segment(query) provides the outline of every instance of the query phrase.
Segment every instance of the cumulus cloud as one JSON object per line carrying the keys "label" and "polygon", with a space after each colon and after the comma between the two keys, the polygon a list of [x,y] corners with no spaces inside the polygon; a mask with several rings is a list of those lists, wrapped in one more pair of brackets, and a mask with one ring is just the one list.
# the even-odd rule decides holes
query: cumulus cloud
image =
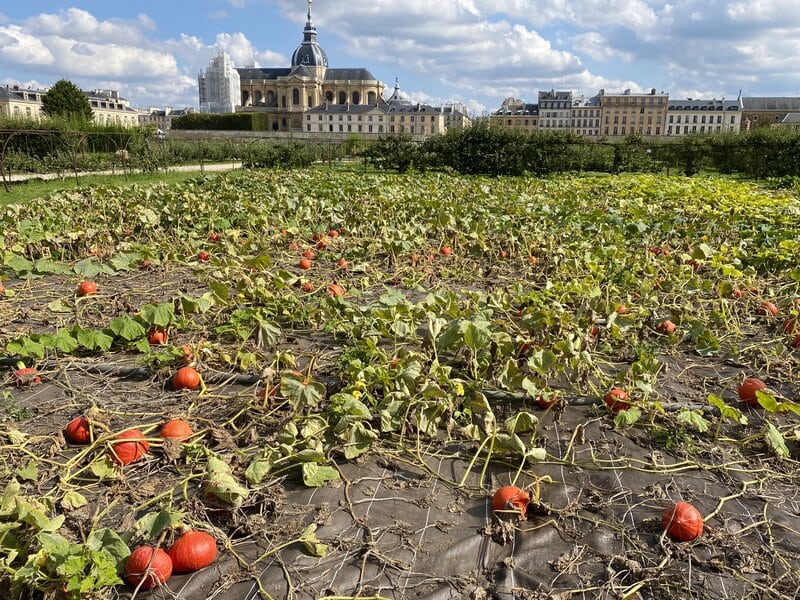
{"label": "cumulus cloud", "polygon": [[19,63],[37,65],[49,65],[55,63],[55,58],[48,48],[37,38],[15,25],[0,27],[0,61],[12,63]]}
{"label": "cumulus cloud", "polygon": [[587,56],[597,61],[606,62],[613,60],[619,60],[625,63],[631,63],[634,59],[633,54],[616,48],[611,44],[609,39],[603,34],[596,32],[590,32],[570,37],[573,48],[577,54]]}
{"label": "cumulus cloud", "polygon": [[0,25],[0,71],[21,67],[42,77],[50,76],[53,81],[66,76],[84,87],[117,89],[138,104],[197,105],[197,73],[206,67],[211,56],[220,48],[228,50],[238,65],[254,60],[264,64],[286,64],[289,60],[280,53],[257,49],[243,33],[223,33],[210,43],[195,36],[184,34],[175,39],[160,40],[155,38],[156,24],[147,14],[140,14],[129,20],[114,19],[100,20],[84,9],[71,8],[53,13],[41,13],[23,20],[18,24]]}

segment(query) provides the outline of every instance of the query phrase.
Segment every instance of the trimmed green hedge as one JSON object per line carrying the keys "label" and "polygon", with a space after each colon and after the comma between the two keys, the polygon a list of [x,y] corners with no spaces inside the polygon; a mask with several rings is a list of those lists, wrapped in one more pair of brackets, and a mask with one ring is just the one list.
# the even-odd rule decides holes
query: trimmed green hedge
{"label": "trimmed green hedge", "polygon": [[269,131],[274,117],[268,113],[249,112],[245,113],[216,114],[198,113],[191,113],[173,120],[172,125],[173,129],[190,130],[231,131]]}

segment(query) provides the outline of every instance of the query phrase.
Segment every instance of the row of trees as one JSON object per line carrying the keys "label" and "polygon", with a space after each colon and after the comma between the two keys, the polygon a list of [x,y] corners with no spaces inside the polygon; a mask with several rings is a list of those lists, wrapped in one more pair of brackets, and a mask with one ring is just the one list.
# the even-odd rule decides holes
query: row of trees
{"label": "row of trees", "polygon": [[800,132],[781,129],[760,128],[748,133],[686,136],[676,140],[647,140],[639,136],[630,136],[620,141],[593,141],[568,133],[527,133],[481,123],[468,128],[453,130],[419,144],[407,137],[397,136],[385,138],[367,150],[368,159],[378,168],[404,172],[408,170],[449,169],[462,174],[481,174],[494,176],[543,175],[560,172],[578,172],[593,171],[615,173],[635,171],[646,172],[680,172],[690,176],[704,170],[757,178],[778,177],[800,177]]}

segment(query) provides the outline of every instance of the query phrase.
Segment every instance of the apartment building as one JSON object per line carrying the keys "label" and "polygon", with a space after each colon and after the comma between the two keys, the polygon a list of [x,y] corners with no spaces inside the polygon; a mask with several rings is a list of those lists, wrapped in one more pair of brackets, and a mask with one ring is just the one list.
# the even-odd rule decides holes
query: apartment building
{"label": "apartment building", "polygon": [[572,123],[571,118],[573,100],[571,91],[558,91],[552,90],[548,92],[544,91],[540,91],[538,95],[538,108],[539,112],[538,127],[542,131],[570,131]]}
{"label": "apartment building", "polygon": [[537,104],[526,103],[522,100],[511,97],[509,97],[504,100],[499,109],[490,115],[489,122],[491,126],[500,127],[506,127],[528,132],[532,132],[538,130],[539,114],[539,108]]}
{"label": "apartment building", "polygon": [[667,118],[668,104],[668,94],[663,92],[657,93],[654,87],[648,93],[633,93],[628,89],[621,93],[613,94],[606,93],[604,89],[600,90],[599,94],[601,109],[601,124],[602,136],[611,137],[623,137],[634,134],[649,137],[663,135]]}
{"label": "apartment building", "polygon": [[591,138],[596,138],[600,135],[601,127],[601,108],[599,95],[589,98],[583,96],[573,99],[571,115],[571,124],[570,131],[575,134]]}
{"label": "apartment building", "polygon": [[669,100],[665,135],[669,137],[714,133],[738,133],[741,127],[742,113],[741,99],[735,100],[699,100],[687,99],[685,100]]}
{"label": "apartment building", "polygon": [[29,119],[38,120],[42,117],[42,103],[41,98],[47,92],[42,90],[21,89],[19,86],[11,86],[7,85],[0,88],[0,115],[11,118]]}

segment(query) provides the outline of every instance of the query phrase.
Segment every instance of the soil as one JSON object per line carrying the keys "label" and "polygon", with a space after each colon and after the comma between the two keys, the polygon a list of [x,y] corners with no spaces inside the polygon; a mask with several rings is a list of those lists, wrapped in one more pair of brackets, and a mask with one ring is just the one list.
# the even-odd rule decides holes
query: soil
{"label": "soil", "polygon": [[[4,385],[3,460],[6,474],[24,468],[36,456],[39,479],[25,484],[26,493],[43,494],[67,478],[90,502],[68,513],[66,532],[78,541],[93,523],[126,532],[162,498],[183,512],[185,521],[213,533],[220,542],[220,556],[213,566],[194,574],[172,576],[166,588],[136,594],[138,598],[224,599],[289,598],[476,598],[791,598],[800,586],[800,499],[796,444],[789,442],[790,459],[779,460],[758,434],[763,420],[761,409],[744,408],[748,427],[727,423],[703,436],[646,416],[637,428],[616,427],[604,406],[574,397],[546,412],[513,395],[499,396],[498,419],[527,409],[541,418],[535,445],[547,449],[546,460],[519,465],[519,456],[496,456],[484,473],[482,459],[469,466],[478,445],[457,436],[428,441],[411,433],[406,440],[379,444],[371,454],[351,462],[333,456],[342,479],[318,488],[306,488],[295,470],[256,486],[242,506],[231,508],[206,502],[190,457],[171,444],[154,443],[146,459],[126,467],[118,480],[102,481],[80,468],[85,447],[67,445],[60,430],[74,417],[92,412],[96,437],[134,425],[155,439],[158,425],[175,416],[189,420],[204,445],[223,456],[240,477],[254,448],[271,444],[286,415],[258,397],[260,376],[226,375],[216,357],[200,356],[199,370],[224,374],[208,378],[207,393],[174,392],[168,384],[171,366],[159,368],[139,362],[141,355],[121,353],[48,360],[41,369],[42,383],[27,389]],[[709,407],[705,399],[712,393],[739,407],[733,391],[746,372],[741,365],[676,348],[657,357],[663,367],[656,394],[667,405]],[[98,278],[99,296],[81,307],[78,318],[83,325],[103,326],[113,316],[130,313],[145,304],[204,291],[189,270],[157,275],[141,271],[125,277]],[[0,304],[0,335],[55,331],[52,313],[36,309],[73,293],[74,279],[51,277],[5,283],[16,295]],[[660,529],[661,515],[672,502],[692,502],[706,518],[703,536],[691,543],[675,543]],[[331,394],[338,384],[326,370],[340,350],[332,337],[299,332],[280,344],[300,356],[321,355],[317,375]],[[526,519],[492,515],[490,491],[512,482],[535,493]],[[311,557],[300,542],[292,544],[311,523],[329,552],[323,557]],[[197,344],[206,333],[201,321],[183,330],[173,344]],[[787,385],[776,391],[797,401],[799,389]],[[133,588],[119,586],[111,597],[130,598]],[[12,442],[11,429],[24,433],[24,443]],[[798,356],[786,358],[789,371],[798,368]],[[104,451],[102,442],[89,449],[90,454]],[[791,422],[787,417],[773,417],[780,425]]]}

